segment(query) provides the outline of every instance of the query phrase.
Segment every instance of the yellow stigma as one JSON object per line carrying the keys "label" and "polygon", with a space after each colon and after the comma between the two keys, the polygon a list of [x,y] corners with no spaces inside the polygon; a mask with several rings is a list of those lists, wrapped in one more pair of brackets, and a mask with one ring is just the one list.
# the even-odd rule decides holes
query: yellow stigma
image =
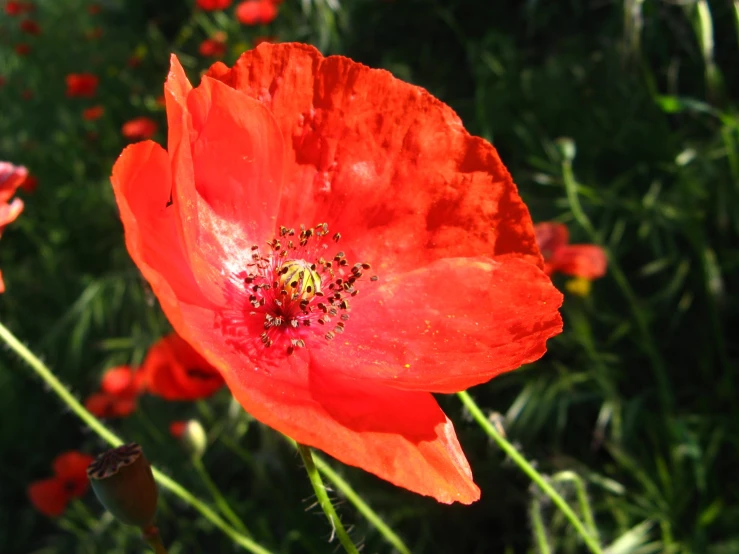
{"label": "yellow stigma", "polygon": [[316,295],[321,293],[321,276],[315,271],[316,266],[309,263],[301,259],[299,260],[288,260],[280,266],[278,270],[280,287],[287,292],[291,299],[296,300],[310,300]]}

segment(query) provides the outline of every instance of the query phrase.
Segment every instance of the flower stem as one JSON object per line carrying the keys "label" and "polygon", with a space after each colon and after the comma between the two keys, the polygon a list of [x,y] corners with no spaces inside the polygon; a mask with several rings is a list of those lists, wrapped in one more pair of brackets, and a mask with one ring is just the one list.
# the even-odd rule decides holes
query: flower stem
{"label": "flower stem", "polygon": [[[16,338],[4,325],[0,322],[0,338],[19,356],[23,359],[50,388],[71,410],[81,420],[104,440],[114,447],[122,445],[123,441],[92,414],[72,395],[47,366]],[[157,470],[153,469],[154,476],[159,484],[186,502],[217,527],[237,544],[253,554],[271,554],[271,552],[245,536],[229,525],[211,508],[193,495],[179,483]]]}
{"label": "flower stem", "polygon": [[350,554],[359,554],[357,549],[348,535],[346,530],[343,526],[328,496],[327,492],[314,462],[310,448],[304,445],[298,444],[298,450],[303,460],[308,476],[317,498],[319,504],[328,519],[333,531],[338,537],[346,552]]}
{"label": "flower stem", "polygon": [[537,544],[539,554],[552,554],[542,516],[541,501],[539,498],[534,498],[531,503],[530,510],[530,514],[533,533]]}
{"label": "flower stem", "polygon": [[588,531],[569,505],[564,499],[547,481],[518,451],[510,442],[506,440],[488,420],[475,402],[466,391],[457,392],[457,395],[479,425],[497,444],[509,457],[551,500],[569,521],[575,530],[581,537],[591,552],[595,554],[602,554],[602,550],[597,541]]}

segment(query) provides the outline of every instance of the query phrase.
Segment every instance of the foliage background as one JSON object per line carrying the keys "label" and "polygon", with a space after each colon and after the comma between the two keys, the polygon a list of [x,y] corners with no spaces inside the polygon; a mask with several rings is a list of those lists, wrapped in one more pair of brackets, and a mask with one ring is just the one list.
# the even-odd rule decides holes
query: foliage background
{"label": "foliage background", "polygon": [[[105,0],[100,14],[90,15],[84,0],[38,0],[34,17],[44,32],[35,38],[20,33],[17,18],[0,15],[0,148],[0,158],[26,165],[39,180],[37,192],[25,196],[26,210],[2,237],[0,263],[9,290],[0,298],[0,320],[47,361],[77,396],[92,393],[104,368],[141,360],[148,346],[169,329],[126,252],[108,178],[113,161],[125,144],[119,128],[126,120],[145,114],[162,124],[156,139],[164,141],[164,113],[157,103],[171,50],[177,52],[193,79],[212,62],[197,54],[201,40],[219,30],[228,33],[228,65],[260,35],[313,43],[326,54],[340,53],[425,87],[457,110],[469,130],[495,143],[538,222],[555,219],[569,225],[574,241],[601,243],[610,253],[610,273],[584,298],[568,293],[564,308],[566,332],[550,342],[550,351],[542,361],[470,391],[481,406],[497,414],[510,439],[547,475],[573,470],[585,481],[601,539],[611,552],[739,553],[739,419],[736,406],[739,318],[739,3],[728,0],[497,1],[451,0],[285,0],[274,23],[253,27],[238,25],[230,9],[218,14],[195,11],[190,0]],[[204,459],[208,472],[259,542],[276,552],[331,552],[336,550],[295,451],[276,434],[233,407],[226,391],[206,402],[174,404],[147,397],[132,418],[112,424],[123,435],[142,444],[151,460],[205,499],[209,492],[166,428],[172,419],[200,418],[212,439]],[[143,548],[136,533],[110,521],[90,495],[55,522],[36,513],[26,500],[26,484],[48,475],[51,458],[72,447],[95,453],[104,447],[6,350],[0,362],[0,544],[5,554],[139,552]],[[550,549],[560,552],[584,551],[571,530],[464,413],[456,397],[439,399],[455,424],[484,496],[476,505],[448,507],[393,487],[361,471],[334,465],[416,552],[547,552],[532,537],[531,510],[542,512]],[[231,541],[172,497],[164,497],[159,522],[172,554],[234,552]],[[392,552],[382,536],[337,495],[340,513],[366,552]],[[64,97],[64,75],[88,70],[102,77],[97,97],[91,101]],[[98,102],[107,109],[101,121],[83,122],[80,111]],[[32,44],[32,54],[20,58],[12,49],[20,41]],[[575,504],[575,488],[567,481],[556,486]],[[133,54],[141,59],[137,68],[126,63]],[[101,38],[85,38],[98,26]]]}

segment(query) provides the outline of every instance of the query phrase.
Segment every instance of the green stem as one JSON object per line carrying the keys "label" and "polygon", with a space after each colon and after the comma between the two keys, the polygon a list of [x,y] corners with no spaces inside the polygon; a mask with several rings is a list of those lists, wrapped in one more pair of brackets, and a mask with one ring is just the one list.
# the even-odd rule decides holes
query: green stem
{"label": "green stem", "polygon": [[630,307],[640,335],[642,348],[649,359],[658,385],[660,402],[664,413],[669,414],[672,410],[672,400],[669,392],[670,384],[665,366],[655,346],[656,342],[653,337],[645,315],[639,306],[638,300],[619,264],[609,249],[600,240],[591,221],[585,213],[580,203],[577,191],[577,185],[572,168],[572,162],[566,159],[562,163],[562,175],[570,208],[575,219],[578,223],[589,235],[591,240],[603,248],[608,258],[609,272],[617,284]]}
{"label": "green stem", "polygon": [[335,510],[328,496],[327,492],[314,462],[310,448],[304,445],[298,444],[298,450],[303,460],[308,476],[317,498],[319,504],[328,519],[333,531],[338,536],[339,540],[347,553],[352,554],[359,554],[358,550],[348,535]]}
{"label": "green stem", "polygon": [[584,522],[590,533],[596,540],[600,537],[596,526],[584,483],[581,477],[574,472],[570,471],[563,471],[552,476],[552,482],[571,482],[574,484],[580,509]]}
{"label": "green stem", "polygon": [[537,498],[533,498],[531,502],[530,513],[531,521],[534,535],[538,548],[539,554],[551,554],[551,550],[544,525],[541,511],[541,501]]}
{"label": "green stem", "polygon": [[[0,322],[0,338],[35,371],[38,375],[63,402],[91,429],[112,446],[116,447],[123,444],[122,439],[112,432],[93,415],[69,392],[48,367],[16,338],[4,325]],[[153,468],[154,476],[158,483],[190,505],[236,543],[254,554],[271,554],[271,552],[240,533],[229,525],[211,508],[192,494],[178,483],[158,470]]]}
{"label": "green stem", "polygon": [[516,448],[501,435],[485,416],[475,402],[466,391],[457,392],[457,395],[473,417],[481,427],[522,471],[546,494],[569,521],[575,530],[581,537],[591,552],[595,554],[602,554],[602,550],[597,541],[588,531],[569,505],[562,497],[532,465],[520,454]]}
{"label": "green stem", "polygon": [[[343,479],[339,474],[335,472],[331,466],[318,455],[313,455],[314,462],[317,468],[342,494],[385,538],[400,554],[410,554],[410,550],[401,539],[381,518],[353,489],[350,484]],[[287,436],[286,438],[292,443],[294,447],[298,448],[298,444]]]}
{"label": "green stem", "polygon": [[235,527],[243,534],[247,536],[252,536],[243,522],[233,510],[227,501],[211,478],[200,458],[194,457],[192,460],[193,465],[214,499],[216,505],[223,514],[231,523]]}

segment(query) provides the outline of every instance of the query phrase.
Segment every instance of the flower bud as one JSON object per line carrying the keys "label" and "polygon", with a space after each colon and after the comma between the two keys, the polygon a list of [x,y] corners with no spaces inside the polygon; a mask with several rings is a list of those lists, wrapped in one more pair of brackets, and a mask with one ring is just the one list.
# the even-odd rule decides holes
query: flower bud
{"label": "flower bud", "polygon": [[158,496],[158,492],[149,463],[138,444],[131,443],[102,453],[87,469],[87,474],[96,495],[105,508],[122,523],[144,528],[152,524],[155,516]]}
{"label": "flower bud", "polygon": [[170,425],[170,433],[177,438],[192,457],[197,458],[201,458],[205,451],[207,446],[207,435],[201,423],[195,419],[183,422],[175,422]]}

